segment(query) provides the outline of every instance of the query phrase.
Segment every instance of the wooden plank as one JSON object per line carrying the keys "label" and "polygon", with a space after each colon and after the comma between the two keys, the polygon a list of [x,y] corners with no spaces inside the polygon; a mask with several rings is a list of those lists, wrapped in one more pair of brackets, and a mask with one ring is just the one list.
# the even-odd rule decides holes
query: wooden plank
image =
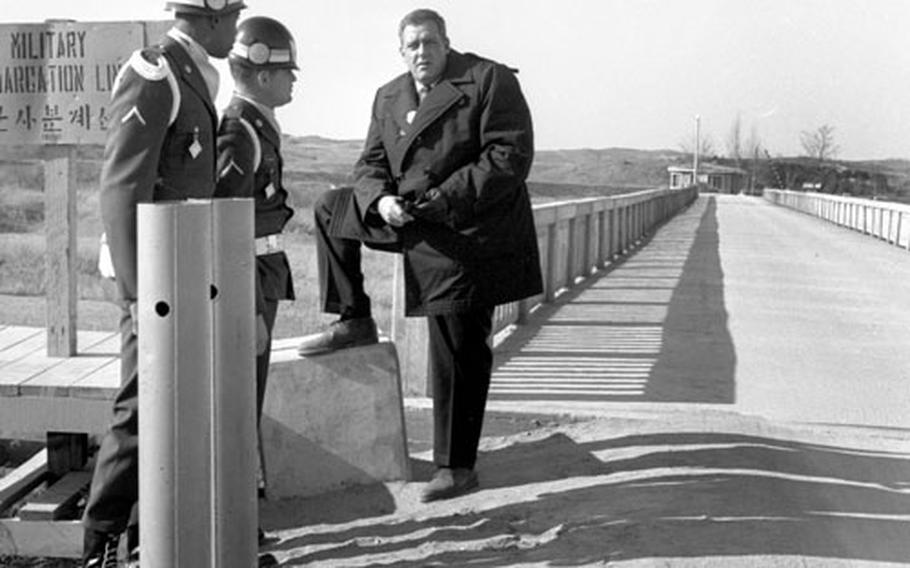
{"label": "wooden plank", "polygon": [[36,333],[28,337],[7,346],[0,351],[0,368],[23,357],[40,352],[44,344],[45,339],[43,330],[38,329]]}
{"label": "wooden plank", "polygon": [[47,455],[48,471],[55,477],[60,477],[72,471],[80,470],[85,466],[88,456],[88,435],[84,433],[79,433],[47,431]]}
{"label": "wooden plank", "polygon": [[[91,344],[80,350],[80,354],[93,355],[108,355],[119,358],[121,349],[121,336],[119,331],[115,332],[108,332],[108,336],[101,341]],[[80,343],[82,342],[80,337]]]}
{"label": "wooden plank", "polygon": [[18,396],[18,390],[20,383],[24,381],[25,377],[7,371],[7,367],[15,362],[28,358],[29,354],[33,356],[40,356],[43,351],[45,343],[45,335],[43,331],[38,329],[36,334],[16,342],[0,352],[0,396]]}
{"label": "wooden plank", "polygon": [[[48,431],[83,432],[95,436],[103,434],[107,430],[112,414],[111,400],[102,398],[46,397],[35,397],[21,396],[13,398],[0,397],[0,438],[30,440],[44,442]],[[116,390],[110,389],[110,398],[116,394]]]}
{"label": "wooden plank", "polygon": [[0,351],[14,345],[20,341],[33,337],[34,335],[44,333],[43,329],[39,328],[20,326],[5,326],[0,332]]}
{"label": "wooden plank", "polygon": [[[73,396],[73,386],[77,388],[79,393],[84,391],[83,380],[87,380],[96,373],[105,373],[104,368],[120,360],[107,356],[78,356],[66,359],[64,363],[43,371],[25,382],[19,384],[19,396],[37,396],[60,397]],[[113,384],[103,386],[114,388],[119,384]]]}
{"label": "wooden plank", "polygon": [[112,400],[121,386],[120,375],[120,360],[111,358],[107,363],[70,385],[69,390],[69,398],[78,398]]}
{"label": "wooden plank", "polygon": [[24,521],[16,519],[0,519],[0,553],[28,557],[73,558],[81,557],[82,549],[83,529],[81,521]]}
{"label": "wooden plank", "polygon": [[77,316],[76,256],[77,251],[76,170],[76,147],[72,145],[55,146],[44,165],[45,190],[46,283],[47,354],[51,356],[72,356],[77,350],[76,320]]}
{"label": "wooden plank", "polygon": [[13,471],[0,479],[0,514],[32,490],[44,480],[47,474],[47,450],[41,450],[28,460]]}
{"label": "wooden plank", "polygon": [[91,483],[92,473],[83,471],[74,471],[68,473],[39,495],[30,499],[18,510],[18,519],[35,521],[44,520],[57,520],[75,517],[77,502]]}
{"label": "wooden plank", "polygon": [[[29,356],[3,366],[3,377],[0,381],[0,395],[7,396],[28,395],[67,396],[65,387],[107,362],[106,358],[78,356],[70,358],[50,357],[45,354],[42,342],[38,349]],[[81,331],[78,336],[83,344],[94,345],[111,337],[109,332]]]}

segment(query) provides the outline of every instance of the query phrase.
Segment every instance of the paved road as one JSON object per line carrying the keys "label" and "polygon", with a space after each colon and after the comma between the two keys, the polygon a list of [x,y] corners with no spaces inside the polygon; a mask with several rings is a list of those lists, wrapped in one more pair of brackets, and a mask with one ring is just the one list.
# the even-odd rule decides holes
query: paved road
{"label": "paved road", "polygon": [[[750,197],[702,196],[691,208],[661,228],[642,250],[554,303],[501,345],[489,408],[496,410],[594,415],[593,420],[553,420],[534,431],[497,438],[492,417],[486,423],[477,467],[482,487],[464,497],[427,505],[419,502],[420,483],[397,483],[265,506],[261,523],[279,539],[273,550],[285,566],[503,567],[730,568],[891,568],[910,565],[910,349],[906,349],[910,327],[910,253]],[[426,481],[432,472],[431,450],[412,453],[415,481]]]}
{"label": "paved road", "polygon": [[867,427],[910,428],[910,252],[750,196],[706,195],[660,230],[644,248],[548,309],[546,320],[510,338],[499,358],[491,396],[494,406],[509,407],[496,401],[553,408],[634,411],[713,409],[759,415],[774,420]]}
{"label": "paved road", "polygon": [[910,252],[875,239],[760,200],[729,197],[716,199],[726,306],[737,355],[737,409],[781,419],[844,424],[910,428]]}

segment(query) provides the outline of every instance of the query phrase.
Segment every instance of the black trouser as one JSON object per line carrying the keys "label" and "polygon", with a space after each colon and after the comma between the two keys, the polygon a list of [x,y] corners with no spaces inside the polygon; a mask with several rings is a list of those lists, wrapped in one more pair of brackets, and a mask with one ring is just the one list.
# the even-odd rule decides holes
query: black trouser
{"label": "black trouser", "polygon": [[107,533],[120,533],[125,529],[138,498],[138,338],[133,332],[133,324],[129,309],[123,307],[120,326],[121,334],[121,388],[115,399],[111,425],[103,439],[96,457],[96,463],[90,491],[87,500],[83,522],[86,529]]}
{"label": "black trouser", "polygon": [[332,213],[336,206],[336,200],[346,197],[342,194],[349,188],[325,192],[314,206],[317,246],[317,259],[320,281],[320,300],[324,312],[340,314],[345,318],[366,317],[371,315],[370,299],[364,291],[364,279],[361,267],[361,249],[362,243],[358,240],[341,238],[330,236]]}
{"label": "black trouser", "polygon": [[[133,324],[129,309],[124,309],[121,318],[121,388],[115,399],[112,422],[97,453],[95,469],[83,519],[84,526],[88,529],[105,533],[121,533],[129,522],[137,522],[137,512],[133,509],[138,499],[138,337],[132,332]],[[270,355],[270,348],[256,358],[257,424],[260,417],[265,393]],[[266,300],[264,316],[270,336],[274,325],[278,304],[278,300]]]}
{"label": "black trouser", "polygon": [[493,308],[481,308],[472,311],[428,317],[429,345],[429,378],[433,398],[434,420],[434,462],[438,467],[471,468],[475,465],[490,382],[493,356],[488,340],[492,325]]}
{"label": "black trouser", "polygon": [[[441,467],[473,467],[475,463],[492,369],[492,353],[488,340],[492,325],[493,307],[482,307],[463,312],[428,317],[430,362],[429,367],[429,381],[434,401],[434,462]],[[314,210],[317,239],[317,255],[320,274],[320,291],[323,310],[330,313],[338,313],[345,317],[365,317],[370,315],[370,301],[364,290],[361,263],[361,241],[330,236],[331,218],[337,199],[344,198],[341,190],[327,192],[316,204]]]}
{"label": "black trouser", "polygon": [[266,298],[264,306],[265,310],[263,314],[269,335],[268,345],[264,353],[256,356],[256,394],[257,426],[261,419],[262,411],[267,383],[271,349],[271,339],[278,308],[278,300]]}

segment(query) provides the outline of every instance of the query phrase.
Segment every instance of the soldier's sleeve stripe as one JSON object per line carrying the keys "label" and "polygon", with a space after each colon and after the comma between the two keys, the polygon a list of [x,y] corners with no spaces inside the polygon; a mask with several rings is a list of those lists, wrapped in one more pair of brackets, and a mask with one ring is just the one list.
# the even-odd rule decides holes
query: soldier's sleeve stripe
{"label": "soldier's sleeve stripe", "polygon": [[147,123],[138,108],[138,107],[134,106],[125,114],[121,120],[121,123],[125,123],[129,121],[130,118],[135,117],[144,127]]}
{"label": "soldier's sleeve stripe", "polygon": [[232,158],[230,162],[221,172],[219,178],[224,178],[233,170],[237,171],[239,175],[243,176],[244,172],[236,163]]}
{"label": "soldier's sleeve stripe", "polygon": [[254,158],[252,164],[252,170],[255,171],[258,169],[261,159],[261,146],[258,135],[255,129],[247,120],[242,117],[238,117],[240,124],[243,125],[251,140],[254,151]]}

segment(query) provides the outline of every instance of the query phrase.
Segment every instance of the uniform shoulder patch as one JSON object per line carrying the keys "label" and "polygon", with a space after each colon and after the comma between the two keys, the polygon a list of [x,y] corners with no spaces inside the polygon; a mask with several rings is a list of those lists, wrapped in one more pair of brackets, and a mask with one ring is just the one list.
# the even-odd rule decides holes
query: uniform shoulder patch
{"label": "uniform shoulder patch", "polygon": [[126,64],[133,69],[136,73],[145,79],[151,81],[158,81],[166,79],[170,72],[170,68],[165,58],[158,52],[152,49],[135,50]]}

